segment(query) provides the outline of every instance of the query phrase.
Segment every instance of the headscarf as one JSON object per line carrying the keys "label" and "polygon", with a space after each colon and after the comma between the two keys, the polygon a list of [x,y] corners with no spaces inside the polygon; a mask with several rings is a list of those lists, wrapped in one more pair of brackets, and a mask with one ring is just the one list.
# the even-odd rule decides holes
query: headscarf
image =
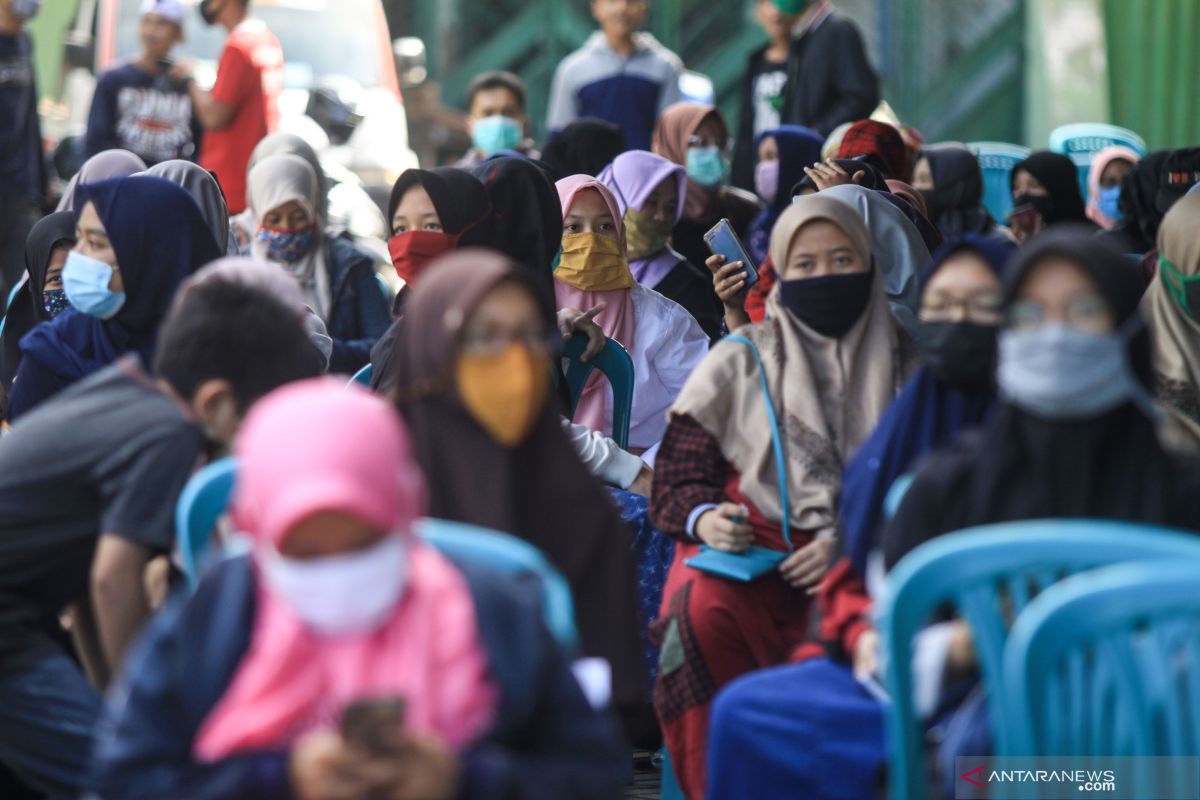
{"label": "headscarf", "polygon": [[252,152],[247,168],[248,172],[264,160],[274,155],[295,155],[305,160],[312,169],[317,178],[319,190],[318,214],[323,221],[327,218],[327,206],[329,183],[315,150],[306,140],[292,133],[276,132],[267,135],[257,144]]}
{"label": "headscarf", "polygon": [[1122,146],[1110,146],[1099,151],[1093,155],[1088,175],[1088,196],[1086,212],[1089,219],[1105,229],[1111,229],[1117,224],[1118,220],[1107,217],[1100,208],[1101,179],[1106,168],[1116,160],[1127,160],[1131,165],[1135,165],[1141,160],[1139,154],[1130,148]]}
{"label": "headscarf", "polygon": [[511,258],[536,289],[540,301],[547,309],[554,307],[554,293],[551,266],[561,246],[562,230],[562,216],[560,202],[547,168],[539,162],[515,157],[502,157],[488,160],[468,171],[484,184],[491,201],[495,217],[494,238],[490,246]]}
{"label": "headscarf", "polygon": [[[622,153],[600,172],[598,179],[615,196],[622,219],[629,209],[641,210],[650,196],[665,181],[674,181],[677,188],[675,225],[682,219],[687,186],[687,176],[684,168],[648,151],[635,150]],[[662,250],[629,263],[634,278],[643,285],[653,288],[684,258],[668,244]]]}
{"label": "headscarf", "polygon": [[10,386],[21,360],[20,341],[35,325],[52,320],[45,308],[43,293],[51,256],[56,246],[63,243],[73,246],[75,239],[76,221],[74,212],[55,212],[39,220],[31,229],[26,240],[25,255],[26,277],[21,291],[17,293],[5,317],[2,347],[2,379],[4,388]]}
{"label": "headscarf", "polygon": [[[257,226],[261,226],[266,214],[294,200],[307,212],[312,221],[315,233],[312,249],[295,263],[280,265],[299,282],[309,306],[323,319],[328,319],[332,303],[329,271],[326,264],[323,231],[324,220],[318,215],[319,181],[311,166],[302,158],[294,155],[282,154],[268,157],[250,170],[247,183],[247,203]],[[251,246],[251,253],[256,259],[268,259],[267,245],[254,237]]]}
{"label": "headscarf", "polygon": [[928,219],[929,213],[927,205],[920,192],[904,181],[889,179],[884,182],[888,191],[908,203],[921,217]]}
{"label": "headscarf", "polygon": [[[778,419],[782,421],[788,471],[787,482],[793,530],[814,533],[833,530],[843,467],[874,426],[902,384],[904,367],[898,363],[898,336],[877,270],[870,301],[860,320],[838,341],[816,334],[785,309],[777,286],[767,301],[769,317],[765,322],[738,329],[755,343],[761,355],[768,390]],[[748,346],[726,340],[717,344],[686,383],[669,414],[689,416],[717,441],[723,454],[739,475],[739,490],[769,521],[782,522],[782,509],[769,424],[763,400],[758,367]],[[842,229],[868,264],[872,257],[870,235],[860,215],[850,206],[823,193],[803,198],[787,209],[776,223],[770,247],[774,263],[786,264],[791,243],[804,225],[821,219]]]}
{"label": "headscarf", "polygon": [[[686,168],[688,141],[707,118],[712,117],[728,132],[728,126],[723,115],[715,106],[695,103],[682,102],[671,105],[663,112],[654,130],[652,142],[652,152]],[[689,178],[684,206],[684,217],[691,220],[706,220],[711,218],[718,200],[719,188],[702,186]]]}
{"label": "headscarf", "polygon": [[757,137],[755,143],[756,152],[765,137],[772,137],[776,142],[779,160],[779,175],[777,192],[773,198],[765,198],[767,205],[752,224],[746,245],[757,265],[762,265],[766,259],[770,241],[770,235],[776,221],[792,200],[792,187],[805,177],[804,168],[809,167],[818,160],[823,140],[818,133],[806,127],[795,125],[785,125],[764,132]]}
{"label": "headscarf", "polygon": [[[234,520],[255,542],[252,558],[259,569],[251,642],[225,692],[200,728],[195,745],[196,756],[206,763],[251,750],[284,749],[305,732],[336,728],[341,712],[356,699],[395,695],[405,698],[404,728],[420,734],[433,734],[459,752],[476,739],[493,719],[498,700],[480,641],[474,603],[465,579],[445,558],[413,536],[412,527],[424,507],[424,489],[406,431],[389,404],[361,389],[347,389],[330,379],[312,379],[280,389],[254,406],[238,439],[239,472],[233,506]],[[343,512],[407,543],[407,566],[403,593],[377,631],[331,638],[319,635],[306,626],[262,576],[262,561],[272,558],[296,523],[329,509]]]}
{"label": "headscarf", "polygon": [[617,125],[594,118],[582,118],[549,135],[541,154],[542,159],[556,180],[577,174],[597,176],[601,170],[627,149],[624,131]]}
{"label": "headscarf", "polygon": [[885,123],[867,119],[854,122],[847,130],[838,148],[838,159],[851,159],[864,156],[874,156],[882,167],[884,178],[905,180],[909,177],[908,156],[907,149],[899,131],[895,126]]}
{"label": "headscarf", "polygon": [[[886,497],[895,480],[910,471],[922,456],[951,441],[963,430],[981,425],[995,404],[995,391],[969,392],[954,388],[937,379],[930,370],[922,366],[883,415],[875,430],[846,467],[839,504],[845,551],[859,577],[865,577],[868,553],[877,546],[877,534]],[[922,279],[922,293],[942,265],[953,256],[966,252],[978,254],[998,278],[1003,279],[1004,270],[1016,251],[1015,245],[1005,237],[967,234],[939,248]]]}
{"label": "headscarf", "polygon": [[[451,167],[441,167],[430,170],[410,169],[401,174],[392,189],[387,212],[388,230],[393,233],[392,219],[405,194],[414,186],[419,184],[425,189],[437,213],[444,232],[459,237],[457,247],[481,246],[490,243],[494,237],[492,207],[487,191],[478,178],[462,169]],[[415,275],[401,274],[406,283],[411,283]]]}
{"label": "headscarf", "polygon": [[[1158,275],[1147,290],[1140,308],[1152,337],[1156,394],[1170,414],[1172,424],[1193,449],[1200,449],[1200,321],[1187,313],[1171,295],[1163,284],[1167,279],[1161,266]],[[1166,215],[1158,232],[1159,255],[1185,276],[1194,277],[1200,273],[1200,194],[1192,193],[1176,203]]]}
{"label": "headscarf", "polygon": [[[1200,511],[1194,471],[1171,459],[1156,439],[1154,423],[1132,401],[1094,419],[1061,423],[1032,416],[1009,404],[1002,404],[982,432],[935,456],[919,474],[884,538],[885,559],[889,567],[921,543],[940,534],[982,524],[1031,519],[1072,517],[1098,518],[1195,528]],[[1039,234],[1020,251],[1006,278],[1006,306],[1012,307],[1026,278],[1049,257],[1067,258],[1088,277],[1107,304],[1118,329],[1138,314],[1140,278],[1125,256],[1087,228],[1064,227]],[[1134,373],[1149,381],[1149,344],[1144,330],[1131,341],[1129,351]]]}
{"label": "headscarf", "polygon": [[[869,162],[850,159],[834,159],[835,163],[839,166],[851,177],[860,172],[864,174],[858,186],[877,191],[887,191],[886,181],[881,172]],[[792,194],[797,195],[804,189],[817,190],[816,182],[810,177],[805,174],[792,188]]]}
{"label": "headscarf", "polygon": [[854,123],[851,120],[835,127],[826,139],[821,151],[821,160],[826,160],[837,156],[846,133]]}
{"label": "headscarf", "polygon": [[910,333],[915,329],[915,320],[920,300],[919,295],[918,274],[930,261],[929,250],[914,224],[881,193],[855,185],[841,185],[818,193],[839,200],[857,210],[866,223],[871,235],[871,249],[874,254],[875,264],[896,317]]}
{"label": "headscarf", "polygon": [[942,234],[927,217],[926,205],[919,192],[903,181],[885,180],[886,191],[882,193],[884,197],[903,213],[906,217],[917,229],[927,248],[932,252],[941,247],[945,240]]}
{"label": "headscarf", "polygon": [[[396,344],[397,402],[413,436],[416,455],[428,483],[431,517],[483,526],[517,535],[539,548],[563,574],[572,588],[576,617],[585,653],[608,659],[613,669],[614,693],[618,705],[645,702],[645,668],[637,631],[633,565],[628,548],[628,533],[614,506],[571,448],[552,404],[548,402],[525,441],[513,449],[498,445],[466,411],[451,378],[462,330],[476,307],[498,283],[515,280],[540,301],[524,271],[500,254],[482,250],[463,250],[444,257],[412,293]],[[547,306],[547,336],[553,330]]]}
{"label": "headscarf", "polygon": [[181,282],[200,267],[221,255],[198,205],[186,191],[166,179],[137,175],[78,185],[75,198],[80,208],[93,203],[114,249],[127,300],[115,316],[105,321],[68,308],[52,321],[38,325],[21,342],[21,350],[65,382],[73,382],[95,372],[131,351],[139,354],[144,364],[152,363],[158,328]]}
{"label": "headscarf", "polygon": [[[631,352],[635,346],[636,316],[631,291],[627,288],[599,291],[582,290],[556,278],[554,282],[557,307],[586,310],[604,303],[605,307],[594,319],[608,337],[614,339]],[[617,200],[605,185],[596,179],[585,175],[574,175],[556,183],[564,222],[578,193],[585,190],[593,190],[600,194],[613,217],[621,250],[625,250],[624,226]],[[576,407],[573,420],[595,431],[604,431],[611,422],[605,410],[606,384],[596,371],[586,385]]]}
{"label": "headscarf", "polygon": [[224,196],[218,183],[211,173],[191,162],[182,160],[170,160],[158,164],[145,171],[145,174],[164,178],[184,188],[196,201],[210,228],[221,252],[227,252],[229,239],[229,215]]}
{"label": "headscarf", "polygon": [[1087,222],[1085,205],[1079,188],[1078,171],[1073,161],[1067,156],[1047,151],[1037,152],[1015,165],[1010,177],[1010,188],[1015,186],[1017,172],[1023,170],[1031,175],[1047,190],[1050,207],[1048,217],[1043,220],[1047,226],[1067,222]]}
{"label": "headscarf", "polygon": [[68,183],[56,208],[57,212],[70,211],[77,211],[79,206],[76,201],[77,190],[80,185],[93,183],[109,179],[130,176],[143,172],[148,168],[141,158],[129,151],[121,149],[113,149],[100,152],[88,159]]}
{"label": "headscarf", "polygon": [[946,238],[956,238],[964,234],[989,232],[996,226],[983,203],[984,187],[982,171],[975,155],[963,145],[955,142],[947,142],[926,147],[921,154],[929,164],[934,186],[926,195],[930,218]]}

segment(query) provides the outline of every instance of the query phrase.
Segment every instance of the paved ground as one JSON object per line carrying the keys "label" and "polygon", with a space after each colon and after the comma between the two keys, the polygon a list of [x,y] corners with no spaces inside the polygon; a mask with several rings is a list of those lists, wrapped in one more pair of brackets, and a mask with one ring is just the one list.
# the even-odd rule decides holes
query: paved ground
{"label": "paved ground", "polygon": [[625,800],[659,800],[661,791],[660,768],[653,765],[658,763],[656,758],[651,764],[652,753],[648,751],[634,751],[634,781],[626,790],[624,796]]}

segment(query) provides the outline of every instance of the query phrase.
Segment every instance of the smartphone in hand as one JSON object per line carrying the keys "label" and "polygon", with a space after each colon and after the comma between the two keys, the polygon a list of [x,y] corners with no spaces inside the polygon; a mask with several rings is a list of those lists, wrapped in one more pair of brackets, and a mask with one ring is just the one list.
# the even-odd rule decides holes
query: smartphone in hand
{"label": "smartphone in hand", "polygon": [[722,219],[704,234],[704,239],[712,254],[723,256],[725,260],[725,265],[740,261],[745,267],[745,291],[759,281],[759,274],[756,266],[734,230],[728,219]]}
{"label": "smartphone in hand", "polygon": [[367,753],[380,755],[391,751],[390,739],[404,725],[405,701],[400,697],[381,697],[354,701],[344,709],[341,719],[341,735],[348,744]]}

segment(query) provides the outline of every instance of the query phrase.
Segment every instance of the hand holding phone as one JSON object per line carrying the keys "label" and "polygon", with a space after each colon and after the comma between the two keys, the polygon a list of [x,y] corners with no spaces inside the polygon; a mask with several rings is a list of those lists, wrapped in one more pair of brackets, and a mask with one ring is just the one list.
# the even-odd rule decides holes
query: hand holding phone
{"label": "hand holding phone", "polygon": [[739,261],[744,266],[745,281],[742,291],[747,290],[759,281],[759,273],[755,264],[737,235],[728,219],[721,219],[715,226],[704,234],[704,239],[711,252],[716,256],[721,256],[724,260],[724,265],[728,266]]}
{"label": "hand holding phone", "polygon": [[351,746],[373,755],[383,755],[392,751],[392,743],[402,727],[404,719],[405,701],[400,697],[382,697],[354,701],[344,710],[341,720],[341,737]]}

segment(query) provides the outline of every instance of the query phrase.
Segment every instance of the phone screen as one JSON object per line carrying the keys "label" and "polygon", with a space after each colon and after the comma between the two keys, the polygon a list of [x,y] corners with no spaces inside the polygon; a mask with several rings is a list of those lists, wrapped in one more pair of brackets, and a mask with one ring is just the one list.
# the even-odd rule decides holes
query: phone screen
{"label": "phone screen", "polygon": [[741,261],[745,266],[746,277],[745,290],[749,288],[758,282],[759,276],[756,266],[727,219],[722,219],[703,236],[712,253],[723,256],[726,264]]}
{"label": "phone screen", "polygon": [[403,726],[405,707],[403,697],[386,697],[360,700],[353,702],[344,710],[341,721],[341,732],[344,739],[349,743],[367,752],[380,753],[388,751],[389,733]]}

